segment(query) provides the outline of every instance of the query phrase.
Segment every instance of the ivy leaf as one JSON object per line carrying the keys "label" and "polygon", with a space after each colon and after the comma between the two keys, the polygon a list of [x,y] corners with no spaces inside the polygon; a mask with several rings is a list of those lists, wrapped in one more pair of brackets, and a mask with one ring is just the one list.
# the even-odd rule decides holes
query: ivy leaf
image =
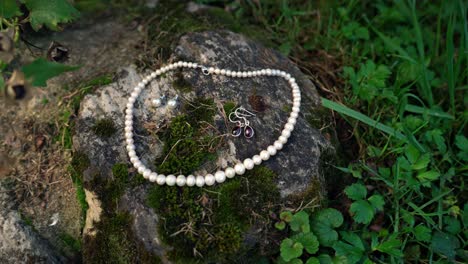
{"label": "ivy leaf", "polygon": [[368,198],[368,200],[374,209],[378,211],[382,211],[383,209],[384,204],[385,204],[384,200],[382,196],[377,194],[375,194]]}
{"label": "ivy leaf", "polygon": [[1,1],[0,2],[0,18],[4,18],[6,19],[11,18],[15,16],[19,16],[22,14],[16,2],[16,0],[3,0]]}
{"label": "ivy leaf", "polygon": [[337,256],[345,256],[349,263],[357,263],[363,256],[365,250],[364,245],[360,237],[354,233],[344,231],[339,233],[347,243],[342,241],[338,241],[333,247],[336,252]]}
{"label": "ivy leaf", "polygon": [[299,213],[294,214],[290,222],[291,229],[294,231],[301,231],[305,233],[310,232],[309,217],[309,216],[306,212],[302,211],[298,212]]}
{"label": "ivy leaf", "polygon": [[303,249],[303,248],[302,244],[298,242],[294,242],[291,238],[287,238],[282,241],[282,242],[280,246],[281,256],[284,260],[288,262],[289,261],[302,255]]}
{"label": "ivy leaf", "polygon": [[443,233],[438,231],[437,230],[432,237],[431,243],[431,247],[434,251],[435,252],[446,256],[449,260],[453,260],[454,259],[456,254],[456,249],[460,248],[460,243],[457,237],[453,235],[447,233]]}
{"label": "ivy leaf", "polygon": [[364,200],[360,200],[352,203],[350,208],[350,212],[353,217],[354,221],[358,223],[369,224],[374,216],[374,209],[370,203],[368,201]]}
{"label": "ivy leaf", "polygon": [[440,175],[440,173],[432,170],[430,170],[417,175],[418,180],[420,181],[422,185],[426,187],[430,187],[430,182],[438,179]]}
{"label": "ivy leaf", "polygon": [[358,200],[365,199],[367,195],[367,190],[365,186],[361,184],[356,183],[346,187],[344,191],[349,198],[354,200]]}
{"label": "ivy leaf", "polygon": [[67,0],[21,0],[22,3],[24,3],[30,12],[29,16],[30,18],[30,23],[33,29],[37,32],[44,25],[52,30],[59,30],[58,23],[66,23],[71,21],[75,19],[79,16],[79,11],[74,8]]}
{"label": "ivy leaf", "polygon": [[69,66],[54,62],[49,62],[43,58],[39,58],[30,64],[23,67],[22,71],[27,79],[32,79],[32,86],[39,86],[43,87],[46,86],[46,81],[51,78],[61,74],[68,71],[78,70],[79,66]]}
{"label": "ivy leaf", "polygon": [[423,225],[419,225],[414,228],[413,232],[417,240],[425,242],[429,242],[431,239],[431,230],[427,227]]}
{"label": "ivy leaf", "polygon": [[395,236],[397,235],[392,235],[391,237],[384,242],[379,244],[375,249],[375,250],[391,255],[395,257],[401,257],[404,255],[403,254],[400,248],[401,244],[401,241]]}
{"label": "ivy leaf", "polygon": [[317,237],[320,245],[325,246],[332,246],[338,239],[338,233],[333,229],[343,225],[343,217],[341,213],[337,210],[332,208],[326,208],[328,209],[321,210],[314,216],[311,227],[314,233]]}
{"label": "ivy leaf", "polygon": [[308,253],[313,254],[314,254],[318,251],[319,247],[319,243],[316,236],[312,233],[311,232],[307,233],[300,233],[290,238],[296,242],[297,242],[301,243]]}

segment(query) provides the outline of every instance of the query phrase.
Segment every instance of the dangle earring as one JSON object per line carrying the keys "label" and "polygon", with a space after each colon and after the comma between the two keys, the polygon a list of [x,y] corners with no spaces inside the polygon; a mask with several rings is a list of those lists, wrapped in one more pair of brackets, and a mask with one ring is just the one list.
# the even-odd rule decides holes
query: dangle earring
{"label": "dangle earring", "polygon": [[[237,137],[241,135],[243,130],[244,136],[244,137],[248,138],[252,138],[255,134],[254,129],[250,126],[250,122],[248,121],[246,117],[251,117],[256,115],[242,107],[238,107],[235,111],[230,113],[229,116],[229,121],[236,124],[232,131],[232,136]],[[233,116],[234,114],[236,118],[234,121]]]}
{"label": "dangle earring", "polygon": [[168,107],[174,109],[172,108],[176,108],[178,99],[178,95],[176,95],[173,99],[169,100],[167,104],[168,104]]}

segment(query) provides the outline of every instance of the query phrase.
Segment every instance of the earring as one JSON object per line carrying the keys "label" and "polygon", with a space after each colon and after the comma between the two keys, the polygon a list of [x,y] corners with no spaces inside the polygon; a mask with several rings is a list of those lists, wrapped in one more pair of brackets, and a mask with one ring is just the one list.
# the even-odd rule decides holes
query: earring
{"label": "earring", "polygon": [[[246,117],[251,117],[256,115],[242,107],[238,107],[235,111],[230,113],[229,118],[230,122],[235,123],[236,123],[236,127],[233,128],[232,132],[232,136],[237,137],[241,135],[243,129],[244,135],[244,137],[248,138],[252,138],[253,137],[255,133],[254,129],[250,126],[250,122],[248,121]],[[234,114],[236,118],[236,120],[233,119],[232,116]]]}
{"label": "earring", "polygon": [[155,107],[159,107],[164,104],[166,97],[166,95],[162,95],[164,96],[159,96],[161,97],[153,100],[152,101],[152,102]]}
{"label": "earring", "polygon": [[168,104],[168,107],[173,108],[175,108],[177,105],[178,95],[176,95],[173,99],[169,100],[167,104]]}

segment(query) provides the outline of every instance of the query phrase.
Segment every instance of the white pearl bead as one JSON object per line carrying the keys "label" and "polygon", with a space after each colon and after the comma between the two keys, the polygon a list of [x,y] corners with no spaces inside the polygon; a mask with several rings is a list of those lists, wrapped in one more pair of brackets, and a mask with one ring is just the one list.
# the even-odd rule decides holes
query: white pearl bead
{"label": "white pearl bead", "polygon": [[282,144],[286,144],[288,139],[284,136],[280,136],[278,139],[278,141],[282,143]]}
{"label": "white pearl bead", "polygon": [[152,100],[152,104],[156,107],[162,106],[161,105],[162,103],[160,98],[159,98]]}
{"label": "white pearl bead", "polygon": [[272,75],[272,73],[271,69],[267,69],[266,72],[267,75]]}
{"label": "white pearl bead", "polygon": [[246,170],[250,170],[254,168],[255,165],[252,159],[248,158],[244,160],[243,163],[244,166]]}
{"label": "white pearl bead", "polygon": [[266,70],[264,69],[263,68],[260,72],[261,75],[266,75]]}
{"label": "white pearl bead", "polygon": [[301,104],[300,105],[300,101],[297,101],[293,102],[293,107],[295,107],[299,108]]}
{"label": "white pearl bead", "polygon": [[260,156],[263,161],[267,161],[270,157],[270,155],[268,151],[264,150],[263,150],[260,152]]}
{"label": "white pearl bead", "polygon": [[168,175],[166,178],[166,184],[169,186],[174,186],[176,182],[176,177],[173,175]]}
{"label": "white pearl bead", "polygon": [[127,125],[124,129],[125,133],[132,133],[133,129],[133,128],[130,124],[128,127]]}
{"label": "white pearl bead", "polygon": [[186,185],[190,187],[194,186],[196,181],[195,177],[193,175],[189,175],[188,177],[187,175],[186,181]]}
{"label": "white pearl bead", "polygon": [[213,67],[209,67],[208,71],[209,73],[213,73],[214,72],[214,68]]}
{"label": "white pearl bead", "polygon": [[161,69],[160,71],[159,69],[155,71],[156,75],[160,75],[161,73]]}
{"label": "white pearl bead", "polygon": [[282,143],[278,140],[276,141],[275,141],[273,145],[276,149],[277,150],[281,150],[283,147],[283,143]]}
{"label": "white pearl bead", "polygon": [[139,93],[135,91],[131,93],[131,97],[136,98],[138,97]]}
{"label": "white pearl bead", "polygon": [[125,112],[127,115],[133,115],[133,109],[126,109]]}
{"label": "white pearl bead", "polygon": [[235,170],[231,167],[229,167],[225,169],[225,174],[227,178],[233,178],[235,175]]}
{"label": "white pearl bead", "polygon": [[189,65],[189,63],[185,62],[183,62],[182,66],[184,67],[188,67]]}
{"label": "white pearl bead", "polygon": [[211,174],[207,174],[206,176],[205,174],[205,183],[207,186],[211,186],[214,185],[215,181],[215,177]]}
{"label": "white pearl bead", "polygon": [[214,71],[215,74],[220,74],[220,69],[216,68]]}
{"label": "white pearl bead", "polygon": [[152,173],[150,169],[145,169],[143,172],[143,177],[146,179],[148,179],[151,173]]}
{"label": "white pearl bead", "polygon": [[134,145],[127,145],[126,147],[127,151],[135,150],[136,149]]}
{"label": "white pearl bead", "polygon": [[164,175],[160,174],[156,176],[158,177],[157,178],[156,181],[158,185],[164,185],[166,182],[166,177]]}
{"label": "white pearl bead", "polygon": [[134,134],[130,131],[126,131],[125,134],[125,138],[128,139],[132,139],[133,135]]}
{"label": "white pearl bead", "polygon": [[196,185],[199,187],[203,187],[205,183],[205,180],[203,176],[197,176],[196,179]]}
{"label": "white pearl bead", "polygon": [[226,74],[226,70],[225,69],[221,69],[220,72],[221,75],[225,75]]}
{"label": "white pearl bead", "polygon": [[141,165],[137,167],[137,169],[138,173],[143,174],[145,172],[146,168],[143,164],[139,164]]}
{"label": "white pearl bead", "polygon": [[134,144],[134,140],[131,138],[127,138],[126,141],[127,144],[129,145]]}
{"label": "white pearl bead", "polygon": [[230,70],[226,70],[225,73],[227,76],[231,76],[232,72]]}
{"label": "white pearl bead", "polygon": [[297,118],[298,118],[298,115],[300,115],[296,112],[291,112],[290,117]]}
{"label": "white pearl bead", "polygon": [[242,77],[245,77],[243,78],[248,77],[248,73],[247,72],[243,72],[242,75]]}
{"label": "white pearl bead", "polygon": [[288,122],[285,126],[285,129],[287,129],[291,131],[295,130],[294,129],[294,125],[293,125],[289,123]]}
{"label": "white pearl bead", "polygon": [[136,98],[134,97],[130,97],[128,100],[129,103],[133,104],[136,100]]}
{"label": "white pearl bead", "polygon": [[272,156],[276,155],[277,151],[277,149],[272,145],[271,145],[267,147],[267,150],[270,155],[271,156]]}
{"label": "white pearl bead", "polygon": [[244,165],[241,163],[237,163],[234,167],[234,169],[237,175],[242,175],[244,174],[246,169]]}
{"label": "white pearl bead", "polygon": [[285,130],[284,128],[281,134],[281,136],[285,137],[286,139],[290,137],[291,133],[291,130],[285,128]]}
{"label": "white pearl bead", "polygon": [[291,125],[295,125],[297,121],[296,122],[296,118],[294,118],[290,117],[289,119],[288,117],[288,123],[293,124]]}
{"label": "white pearl bead", "polygon": [[262,159],[261,159],[260,155],[254,155],[252,158],[253,161],[255,165],[260,165],[262,163]]}
{"label": "white pearl bead", "polygon": [[136,152],[133,150],[132,150],[128,151],[129,158],[130,157],[136,157]]}
{"label": "white pearl bead", "polygon": [[221,183],[225,181],[226,180],[226,176],[224,171],[220,171],[220,170],[216,172],[214,176],[216,181],[216,182]]}
{"label": "white pearl bead", "polygon": [[300,112],[300,108],[297,106],[293,106],[292,108],[292,112],[296,112],[299,113]]}
{"label": "white pearl bead", "polygon": [[139,164],[141,164],[141,163],[138,158],[137,156],[136,158],[132,158],[130,159],[132,163],[135,168],[138,168]]}
{"label": "white pearl bead", "polygon": [[130,126],[130,128],[133,124],[133,121],[127,120],[125,122],[125,126]]}
{"label": "white pearl bead", "polygon": [[150,182],[156,182],[158,174],[157,176],[157,173],[154,173],[154,172],[150,174],[149,178]]}
{"label": "white pearl bead", "polygon": [[176,180],[176,184],[179,186],[184,186],[186,183],[186,177],[183,175],[179,175]]}

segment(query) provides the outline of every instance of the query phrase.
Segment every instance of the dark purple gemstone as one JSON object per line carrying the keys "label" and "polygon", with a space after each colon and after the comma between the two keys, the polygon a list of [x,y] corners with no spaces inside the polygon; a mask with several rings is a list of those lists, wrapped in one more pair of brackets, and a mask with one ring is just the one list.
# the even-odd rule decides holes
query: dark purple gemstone
{"label": "dark purple gemstone", "polygon": [[242,132],[242,128],[239,126],[237,126],[233,128],[232,130],[232,134],[235,138],[236,137],[240,136]]}
{"label": "dark purple gemstone", "polygon": [[244,130],[244,136],[247,138],[252,138],[254,134],[254,131],[252,127],[248,126],[246,126]]}

